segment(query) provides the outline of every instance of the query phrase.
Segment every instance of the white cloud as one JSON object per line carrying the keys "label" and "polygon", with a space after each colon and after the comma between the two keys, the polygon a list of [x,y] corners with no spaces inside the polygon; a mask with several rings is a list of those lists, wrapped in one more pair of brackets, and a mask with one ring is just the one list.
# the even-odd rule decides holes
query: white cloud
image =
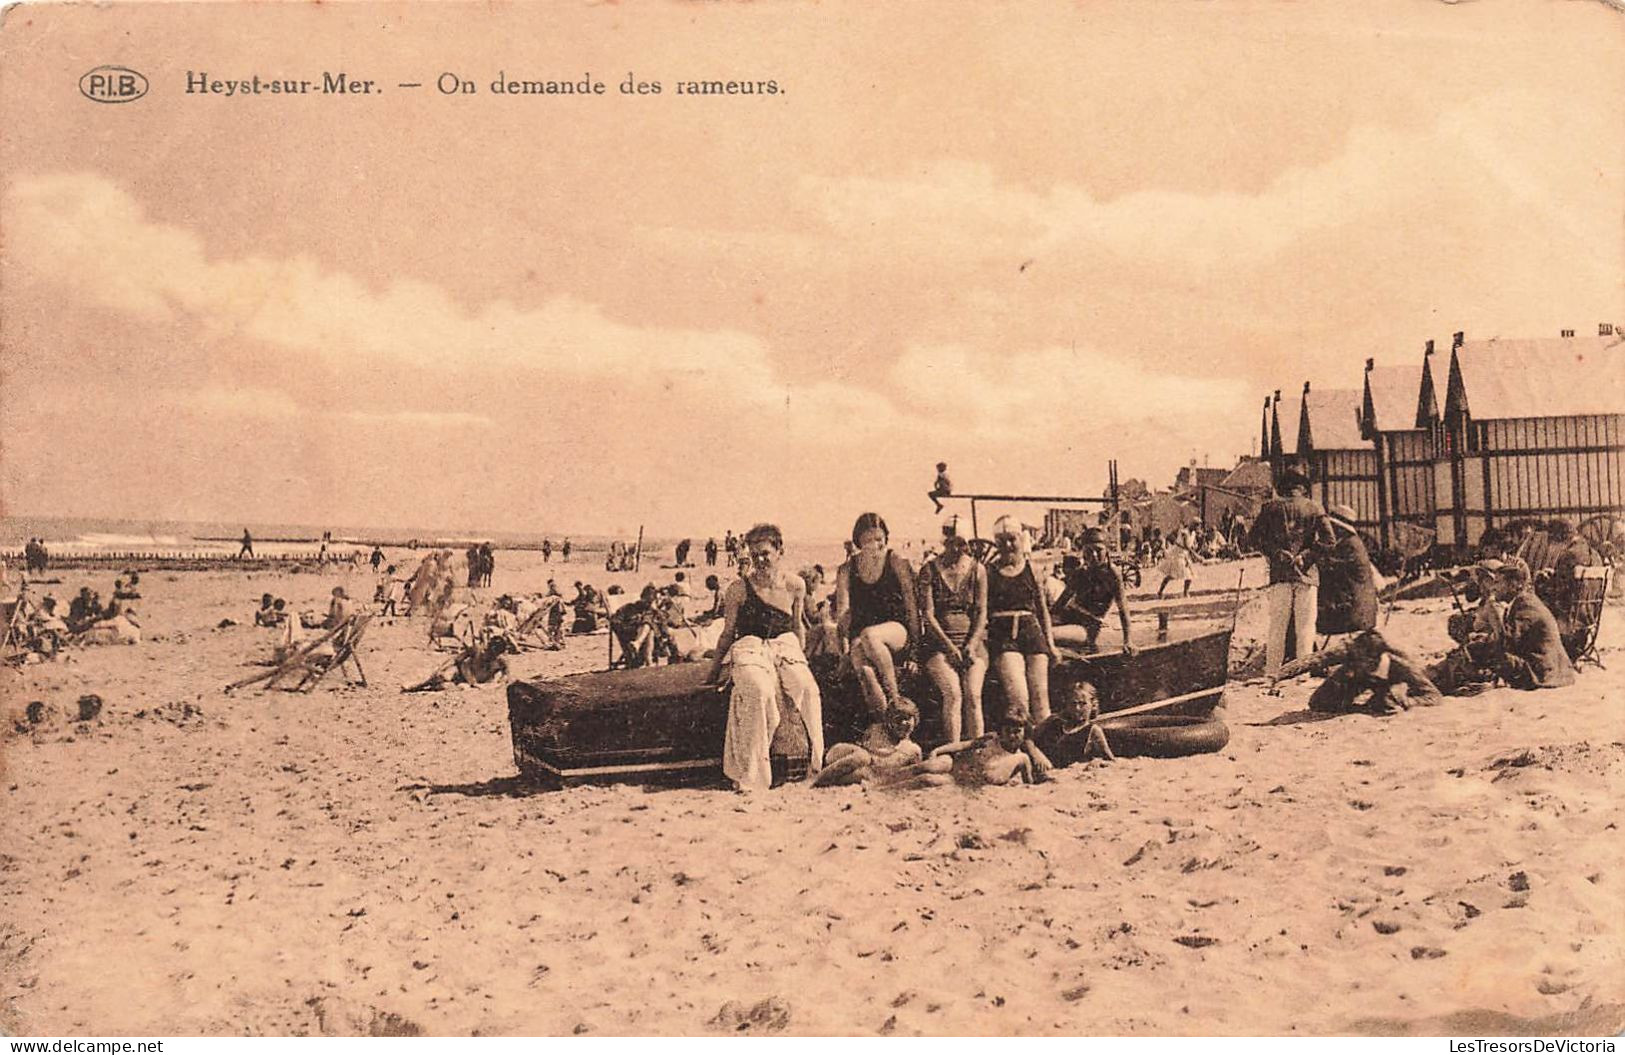
{"label": "white cloud", "polygon": [[344,412],[340,416],[347,420],[369,425],[402,426],[416,428],[464,428],[487,429],[496,428],[496,422],[483,415],[458,411],[445,412],[408,410],[382,413],[363,411]]}
{"label": "white cloud", "polygon": [[1146,190],[1101,200],[1079,185],[1061,182],[1041,191],[998,180],[992,164],[939,160],[911,174],[837,178],[805,176],[797,190],[807,206],[839,237],[893,247],[896,252],[946,263],[963,260],[1043,257],[1057,253],[1096,250],[1129,260],[1207,269],[1262,264],[1315,233],[1443,200],[1471,200],[1486,178],[1506,183],[1521,197],[1550,204],[1566,198],[1565,173],[1550,170],[1555,134],[1539,129],[1505,127],[1505,112],[1526,108],[1519,98],[1488,97],[1441,113],[1431,126],[1407,129],[1368,125],[1354,127],[1338,154],[1280,172],[1255,193]]}
{"label": "white cloud", "polygon": [[[1243,382],[1220,376],[1196,377],[1151,371],[1131,360],[1087,348],[1049,348],[1013,352],[998,358],[978,357],[962,346],[911,349],[893,368],[894,379],[917,414],[931,420],[949,423],[991,438],[1148,425],[1196,440],[1209,427],[1210,416],[1195,413],[1196,408],[1238,406],[1248,394]],[[1230,431],[1221,416],[1220,437]]]}
{"label": "white cloud", "polygon": [[203,412],[228,416],[275,419],[299,417],[302,412],[297,403],[283,391],[247,388],[229,388],[218,386],[209,386],[182,397],[182,406]]}
{"label": "white cloud", "polygon": [[310,257],[210,259],[200,239],[184,229],[150,221],[136,200],[111,181],[82,172],[19,179],[9,195],[7,232],[15,259],[98,304],[152,319],[189,318],[215,339],[247,338],[275,346],[334,356],[368,356],[425,366],[462,367],[471,362],[540,368],[563,376],[614,377],[632,385],[652,374],[715,381],[750,392],[774,381],[764,345],[739,332],[638,328],[608,318],[595,306],[564,295],[528,310],[499,300],[470,313],[433,284],[403,278],[376,290],[346,273],[325,270]]}
{"label": "white cloud", "polygon": [[494,428],[496,423],[484,415],[460,411],[425,411],[415,410],[373,411],[361,410],[333,411],[299,405],[288,393],[277,390],[257,388],[228,388],[221,386],[208,386],[182,396],[180,403],[186,408],[214,415],[263,419],[306,419],[311,422],[326,419],[368,426],[404,427],[419,429],[462,428]]}

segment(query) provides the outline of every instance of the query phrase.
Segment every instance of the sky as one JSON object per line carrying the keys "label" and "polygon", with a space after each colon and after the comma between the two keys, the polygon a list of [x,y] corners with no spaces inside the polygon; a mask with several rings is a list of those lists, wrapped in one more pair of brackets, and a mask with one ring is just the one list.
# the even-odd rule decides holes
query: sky
{"label": "sky", "polygon": [[[842,537],[858,512],[880,510],[899,532],[927,534],[934,463],[947,460],[959,491],[1099,494],[1110,457],[1123,475],[1166,485],[1188,461],[1224,466],[1256,448],[1262,399],[1273,388],[1359,387],[1363,362],[1416,363],[1427,338],[1550,335],[1625,319],[1625,14],[1601,2],[1166,3],[873,4],[34,4],[8,8],[0,41],[0,502],[5,513],[593,533],[715,534],[766,519],[805,537]],[[186,94],[188,71],[216,79],[313,78],[338,70],[381,89],[371,96]],[[80,96],[79,75],[102,63],[138,69],[151,84],[143,99],[107,106]],[[492,79],[579,79],[590,72],[609,87],[597,97],[495,95]],[[778,95],[679,97],[676,80],[776,80]],[[660,96],[622,97],[626,76],[663,82]],[[439,93],[444,73],[476,83],[474,95]]]}

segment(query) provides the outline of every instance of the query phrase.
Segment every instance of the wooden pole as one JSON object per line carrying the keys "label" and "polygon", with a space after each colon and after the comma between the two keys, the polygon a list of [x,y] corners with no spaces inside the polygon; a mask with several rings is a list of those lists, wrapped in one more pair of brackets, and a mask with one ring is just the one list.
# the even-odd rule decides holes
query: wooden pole
{"label": "wooden pole", "polygon": [[973,501],[997,501],[1035,503],[1048,502],[1075,504],[1091,504],[1110,505],[1110,500],[1100,496],[1034,495],[976,493],[974,494],[954,494],[937,496],[943,501],[966,500]]}
{"label": "wooden pole", "polygon": [[644,527],[640,524],[638,533],[635,553],[634,558],[634,571],[641,570],[641,547],[644,535]]}

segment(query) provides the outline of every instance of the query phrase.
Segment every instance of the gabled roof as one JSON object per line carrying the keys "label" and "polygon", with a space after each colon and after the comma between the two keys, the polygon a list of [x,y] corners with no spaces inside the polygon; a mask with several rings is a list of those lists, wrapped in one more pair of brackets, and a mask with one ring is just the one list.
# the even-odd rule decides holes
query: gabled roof
{"label": "gabled roof", "polygon": [[[1301,401],[1295,398],[1282,397],[1278,390],[1271,408],[1271,456],[1278,457],[1294,450],[1285,443],[1286,430],[1293,428],[1294,423],[1300,421]],[[1286,422],[1285,430],[1281,425]]]}
{"label": "gabled roof", "polygon": [[1200,487],[1204,485],[1218,485],[1231,470],[1230,469],[1201,466],[1186,466],[1180,468],[1176,476],[1175,487],[1176,492]]}
{"label": "gabled roof", "polygon": [[1412,366],[1373,366],[1366,371],[1361,416],[1362,434],[1368,438],[1379,432],[1407,431],[1417,428],[1416,414],[1423,372],[1422,365]]}
{"label": "gabled roof", "polygon": [[1625,414],[1625,338],[1615,335],[1603,337],[1550,338],[1467,341],[1452,353],[1445,414],[1464,411],[1476,420]]}
{"label": "gabled roof", "polygon": [[1241,492],[1256,491],[1269,492],[1273,487],[1273,474],[1269,464],[1261,460],[1248,460],[1239,464],[1227,474],[1219,485],[1228,490]]}
{"label": "gabled roof", "polygon": [[1417,428],[1429,428],[1441,417],[1443,408],[1437,396],[1437,390],[1433,368],[1435,358],[1430,340],[1428,350],[1423,360],[1415,414],[1415,424]]}
{"label": "gabled roof", "polygon": [[1361,392],[1353,389],[1335,389],[1319,390],[1311,388],[1304,393],[1296,451],[1301,456],[1316,450],[1369,450],[1370,444],[1362,438],[1360,430]]}

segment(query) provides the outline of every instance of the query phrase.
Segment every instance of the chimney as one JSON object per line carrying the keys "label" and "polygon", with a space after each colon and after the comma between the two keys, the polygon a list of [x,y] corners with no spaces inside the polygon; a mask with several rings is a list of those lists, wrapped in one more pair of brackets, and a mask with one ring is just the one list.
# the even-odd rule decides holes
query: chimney
{"label": "chimney", "polygon": [[1598,328],[1598,336],[1611,336],[1614,332],[1614,328],[1612,324],[1608,323],[1599,323]]}
{"label": "chimney", "polygon": [[1560,331],[1560,337],[1565,338],[1573,338],[1576,332],[1572,329],[1564,329]]}
{"label": "chimney", "polygon": [[1453,349],[1461,347],[1464,343],[1464,331],[1457,331],[1453,336]]}
{"label": "chimney", "polygon": [[1431,356],[1434,352],[1434,342],[1432,339],[1428,339],[1425,343],[1425,349],[1424,356]]}

